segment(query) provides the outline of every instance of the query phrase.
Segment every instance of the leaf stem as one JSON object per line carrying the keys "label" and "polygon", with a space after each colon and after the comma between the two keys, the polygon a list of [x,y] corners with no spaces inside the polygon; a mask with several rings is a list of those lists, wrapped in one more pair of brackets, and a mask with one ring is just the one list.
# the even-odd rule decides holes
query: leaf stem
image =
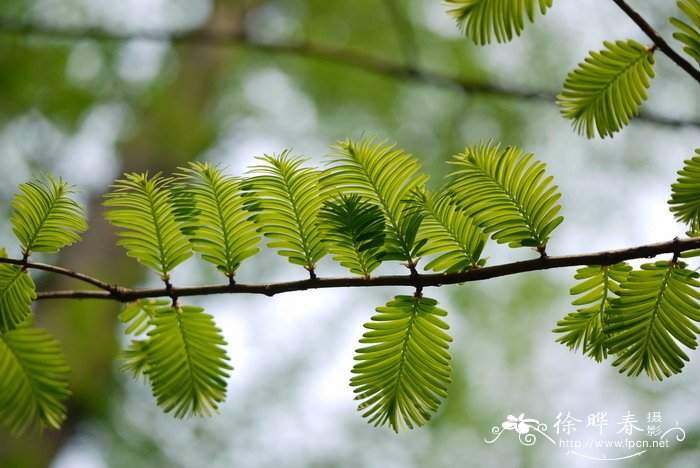
{"label": "leaf stem", "polygon": [[623,0],[612,0],[619,8],[624,11],[654,43],[654,47],[660,50],[670,59],[692,77],[700,84],[700,70],[695,67],[674,50],[658,32],[635,10]]}

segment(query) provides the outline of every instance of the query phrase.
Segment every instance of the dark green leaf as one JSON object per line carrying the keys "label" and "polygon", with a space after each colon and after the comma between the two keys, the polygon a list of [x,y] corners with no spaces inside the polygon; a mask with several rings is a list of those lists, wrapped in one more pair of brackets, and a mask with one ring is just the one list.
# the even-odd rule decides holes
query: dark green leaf
{"label": "dark green leaf", "polygon": [[409,206],[407,200],[412,190],[423,186],[428,177],[420,173],[420,166],[414,158],[402,150],[384,142],[375,143],[373,137],[356,141],[347,140],[339,143],[333,148],[337,151],[329,156],[330,166],[324,175],[323,184],[330,190],[345,194],[356,194],[380,207],[386,217],[387,232],[384,249],[386,253],[384,260],[397,260],[414,263],[416,254],[420,246],[415,240],[422,218],[422,213],[408,210]]}
{"label": "dark green leaf", "polygon": [[319,224],[324,234],[324,239],[334,259],[353,273],[368,277],[375,268],[380,265],[383,254],[382,250],[385,237],[385,218],[381,209],[376,205],[363,200],[357,195],[341,195],[336,199],[326,201],[319,214]]}

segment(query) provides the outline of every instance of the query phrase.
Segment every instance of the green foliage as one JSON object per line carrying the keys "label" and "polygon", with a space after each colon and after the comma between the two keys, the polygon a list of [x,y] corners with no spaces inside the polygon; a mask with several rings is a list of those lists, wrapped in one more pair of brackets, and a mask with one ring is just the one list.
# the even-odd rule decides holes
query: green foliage
{"label": "green foliage", "polygon": [[450,355],[447,351],[451,337],[445,332],[449,327],[440,317],[446,316],[447,312],[437,307],[437,301],[423,297],[397,296],[385,306],[376,308],[378,314],[372,317],[372,321],[365,324],[366,331],[359,343],[369,345],[357,350],[355,360],[360,361],[351,369],[355,375],[350,381],[358,400],[362,400],[358,408],[368,420],[376,426],[387,424],[397,433],[401,427],[413,429],[414,425],[422,426],[438,408],[441,400],[447,396],[446,384],[451,381]]}
{"label": "green foliage", "polygon": [[474,220],[462,209],[457,204],[452,194],[444,190],[434,192],[424,189],[417,190],[411,194],[411,201],[413,208],[421,211],[425,215],[418,234],[419,242],[424,244],[418,254],[422,257],[435,254],[441,254],[425,265],[424,270],[442,271],[448,273],[471,269],[485,264],[485,259],[480,258],[488,237],[474,224]]}
{"label": "green foliage", "polygon": [[525,14],[530,21],[534,23],[535,13],[538,7],[541,14],[545,14],[548,8],[552,6],[553,0],[447,0],[443,3],[452,9],[447,12],[455,18],[461,30],[478,45],[490,44],[493,35],[499,43],[511,41],[514,34],[519,36],[525,25]]}
{"label": "green foliage", "polygon": [[36,297],[35,286],[28,271],[24,270],[19,266],[10,264],[0,263],[0,333],[4,333],[8,331],[16,328],[26,320],[31,315],[31,303]]}
{"label": "green foliage", "polygon": [[700,149],[695,149],[696,154],[690,159],[686,160],[683,169],[678,172],[679,177],[676,182],[671,187],[672,191],[671,198],[668,202],[670,206],[670,209],[678,221],[685,223],[689,226],[692,233],[700,234]]}
{"label": "green foliage", "polygon": [[385,236],[385,218],[383,212],[378,206],[365,201],[355,194],[347,196],[341,194],[337,199],[325,201],[319,214],[320,227],[324,233],[324,239],[334,260],[354,273],[369,278],[371,272],[381,263],[381,259],[384,255],[383,248]]}
{"label": "green foliage", "polygon": [[578,269],[574,279],[582,281],[570,289],[570,294],[581,296],[573,301],[573,306],[582,306],[557,323],[558,328],[552,332],[564,334],[556,340],[574,350],[578,350],[599,362],[607,358],[607,336],[604,330],[605,319],[622,282],[626,281],[631,267],[624,263],[619,263],[615,265],[589,266]]}
{"label": "green foliage", "polygon": [[690,360],[678,343],[692,349],[697,347],[696,334],[700,331],[694,322],[700,321],[700,308],[697,302],[700,296],[697,290],[700,284],[697,273],[687,269],[685,263],[679,262],[660,261],[655,263],[642,265],[641,269],[630,272],[627,281],[623,282],[617,293],[620,298],[614,300],[606,317],[604,333],[609,335],[607,342],[609,353],[618,355],[612,365],[620,367],[620,372],[633,377],[645,371],[652,379],[662,379],[681,372],[685,361]]}
{"label": "green foliage", "polygon": [[128,347],[120,351],[116,357],[122,361],[119,369],[123,372],[130,372],[137,383],[141,378],[148,379],[148,361],[150,340],[132,340]]}
{"label": "green foliage", "polygon": [[690,22],[690,24],[674,17],[670,18],[670,22],[679,30],[673,33],[673,37],[684,44],[683,50],[696,61],[700,62],[700,3],[696,0],[683,0],[676,3]]}
{"label": "green foliage", "polygon": [[119,315],[121,322],[128,325],[124,332],[127,334],[133,334],[137,336],[141,335],[151,328],[150,320],[155,319],[156,312],[161,308],[169,306],[171,301],[167,299],[140,299],[133,302],[129,303]]}
{"label": "green foliage", "polygon": [[545,175],[545,164],[538,161],[531,162],[533,153],[522,155],[522,149],[511,147],[501,150],[499,145],[489,144],[467,147],[465,152],[455,156],[453,163],[457,168],[451,174],[449,188],[455,195],[456,200],[469,216],[475,218],[475,223],[499,243],[507,243],[511,247],[533,247],[543,253],[552,232],[562,221],[563,217],[557,215],[561,207],[556,203],[560,197],[556,185],[550,185],[553,177]]}
{"label": "green foliage", "polygon": [[139,336],[147,332],[147,339],[133,339],[128,348],[121,351],[118,357],[122,360],[121,371],[130,371],[136,381],[142,377],[149,381],[160,406],[167,412],[173,411],[177,418],[194,415],[211,415],[225,398],[227,371],[233,368],[226,363],[229,359],[223,348],[226,344],[211,316],[198,307],[190,306],[171,307],[170,301],[161,299],[142,299],[131,303],[120,313],[120,320],[128,325],[126,332]]}
{"label": "green foliage", "polygon": [[18,435],[24,432],[33,426],[39,429],[46,427],[58,429],[66,416],[66,409],[61,401],[67,399],[69,395],[67,376],[69,369],[60,350],[59,343],[47,334],[44,330],[32,328],[19,328],[0,334],[0,370],[2,374],[0,381],[0,423],[12,433]]}
{"label": "green foliage", "polygon": [[338,143],[333,148],[336,152],[329,155],[329,166],[323,180],[324,186],[344,194],[357,194],[380,207],[386,217],[387,232],[384,249],[386,253],[384,260],[398,260],[414,264],[414,258],[423,244],[415,240],[422,220],[422,213],[409,209],[408,195],[415,189],[423,186],[428,177],[419,173],[420,166],[415,159],[402,150],[384,142],[374,143],[374,137],[356,141],[346,140]]}
{"label": "green foliage", "polygon": [[254,217],[264,235],[273,240],[268,243],[268,247],[278,249],[279,254],[287,257],[290,263],[300,265],[312,273],[318,261],[327,253],[317,223],[317,216],[323,202],[323,198],[319,185],[319,170],[301,166],[305,160],[299,157],[290,156],[287,151],[279,156],[266,155],[258,158],[266,164],[253,167],[251,171],[253,175],[246,183],[246,188],[255,194],[260,212]]}
{"label": "green foliage", "polygon": [[[154,395],[165,412],[173,412],[177,418],[194,415],[211,415],[225,398],[227,371],[233,368],[225,362],[229,360],[223,348],[226,344],[211,315],[204,313],[202,308],[191,306],[157,308],[155,317],[150,321],[153,328],[148,334],[149,338],[147,344],[138,344],[146,355],[142,370],[150,381]],[[130,368],[135,371],[135,365]]]}
{"label": "green foliage", "polygon": [[564,117],[571,120],[576,131],[590,138],[594,137],[596,132],[603,138],[611,136],[629,123],[630,119],[638,114],[640,105],[647,99],[646,91],[655,75],[653,67],[655,62],[652,48],[644,46],[632,40],[627,41],[604,42],[606,49],[591,53],[580,66],[569,73],[557,102]]}
{"label": "green foliage", "polygon": [[[156,317],[157,311],[169,308],[171,301],[167,299],[140,299],[128,304],[119,315],[121,322],[128,325],[124,333],[139,336],[153,329],[152,320]],[[120,351],[117,358],[123,361],[120,370],[132,373],[134,379],[138,381],[142,377],[147,378],[148,360],[148,348],[150,341],[148,340],[138,339],[140,340],[132,340],[128,347]]]}
{"label": "green foliage", "polygon": [[191,222],[194,226],[190,239],[194,250],[200,253],[203,259],[214,264],[218,270],[232,278],[243,260],[259,252],[257,245],[260,240],[256,225],[251,219],[251,213],[244,209],[246,198],[241,190],[241,181],[225,175],[219,168],[208,163],[190,163],[190,168],[183,169],[183,176],[190,183],[183,189],[191,194],[196,214]]}
{"label": "green foliage", "polygon": [[125,179],[119,180],[113,185],[113,191],[106,195],[105,205],[112,208],[104,215],[113,225],[126,229],[118,232],[120,239],[117,243],[127,248],[127,254],[159,273],[163,279],[169,278],[169,274],[174,268],[192,255],[190,245],[187,238],[179,229],[179,224],[176,220],[169,185],[172,179],[163,177],[159,174],[149,178],[148,174],[134,174],[125,174]]}
{"label": "green foliage", "polygon": [[14,234],[20,242],[23,248],[23,254],[28,255],[32,252],[58,252],[60,248],[81,240],[79,234],[87,229],[83,207],[69,197],[77,192],[73,186],[66,183],[61,179],[56,180],[52,175],[48,174],[42,178],[19,185],[20,192],[11,204],[14,209],[11,219]]}

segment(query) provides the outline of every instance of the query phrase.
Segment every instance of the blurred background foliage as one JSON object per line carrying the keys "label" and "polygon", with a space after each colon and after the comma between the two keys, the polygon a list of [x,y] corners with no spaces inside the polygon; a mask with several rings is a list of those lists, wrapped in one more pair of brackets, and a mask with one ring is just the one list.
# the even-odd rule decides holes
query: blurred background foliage
{"label": "blurred background foliage", "polygon": [[[679,126],[638,119],[613,140],[589,141],[577,136],[557,112],[553,98],[568,71],[605,40],[646,39],[612,3],[588,0],[558,4],[513,43],[477,48],[460,35],[438,0],[362,0],[350,3],[315,0],[131,0],[120,2],[85,0],[1,0],[0,5],[0,192],[4,220],[16,186],[38,172],[51,171],[82,187],[92,226],[82,242],[49,261],[124,285],[147,285],[155,281],[114,245],[114,233],[101,219],[101,200],[110,183],[124,171],[169,172],[191,160],[216,160],[241,175],[257,155],[290,149],[317,162],[335,140],[366,133],[388,138],[416,155],[436,186],[447,171],[444,161],[470,144],[491,139],[523,147],[545,162],[561,189],[564,220],[548,247],[551,254],[579,253],[665,240],[681,234],[665,205],[675,173],[697,145],[700,111],[696,84],[662,56],[645,113],[691,122]],[[0,434],[0,467],[385,466],[594,466],[588,461],[541,441],[529,448],[506,436],[489,446],[491,428],[520,412],[551,425],[560,411],[584,420],[589,413],[608,411],[611,428],[628,409],[642,420],[648,412],[661,411],[668,428],[676,422],[689,433],[685,442],[646,453],[635,462],[645,466],[696,466],[700,429],[699,369],[696,355],[681,375],[660,383],[624,377],[605,364],[599,365],[556,344],[551,329],[571,308],[567,292],[572,283],[573,269],[428,290],[450,313],[454,375],[449,398],[427,427],[399,435],[367,425],[356,411],[348,379],[363,322],[401,289],[298,292],[273,298],[209,297],[195,301],[214,314],[228,341],[235,369],[221,414],[211,419],[176,420],[160,413],[147,387],[118,372],[113,356],[124,340],[114,304],[87,301],[39,302],[36,317],[60,340],[72,368],[69,418],[63,429],[17,440]],[[273,281],[303,277],[304,272],[265,252],[242,266],[241,281]],[[669,37],[668,16],[676,13],[673,1],[639,7],[650,22]],[[215,281],[213,274],[190,262],[175,275],[174,284],[198,284]],[[489,264],[536,255],[488,246]],[[41,288],[70,288],[72,283],[36,273]],[[13,256],[18,252],[6,221],[0,231],[0,240]],[[342,273],[326,260],[317,270],[323,276]],[[385,265],[378,273],[401,271],[397,265]],[[456,80],[435,78],[435,74],[481,86],[459,86]]]}

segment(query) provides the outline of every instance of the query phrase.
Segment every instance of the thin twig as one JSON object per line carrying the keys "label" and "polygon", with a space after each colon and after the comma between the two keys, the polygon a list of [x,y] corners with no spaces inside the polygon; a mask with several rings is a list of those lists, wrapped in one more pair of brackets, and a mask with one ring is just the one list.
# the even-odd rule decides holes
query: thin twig
{"label": "thin twig", "polygon": [[[516,88],[483,81],[473,80],[446,73],[437,72],[399,63],[373,54],[312,41],[290,40],[283,42],[258,42],[240,31],[223,31],[203,30],[183,32],[173,31],[154,31],[120,32],[88,27],[57,27],[45,24],[19,23],[6,18],[0,18],[0,33],[6,33],[72,40],[91,39],[99,41],[113,41],[146,40],[160,42],[170,42],[174,44],[222,47],[237,45],[264,53],[298,56],[332,63],[356,69],[397,80],[408,81],[454,90],[473,95],[487,95],[504,98],[554,103],[558,92],[539,89]],[[680,119],[642,111],[636,120],[672,127],[700,127],[700,121],[689,119]]]}
{"label": "thin twig", "polygon": [[64,276],[76,279],[95,286],[108,292],[113,292],[119,290],[120,288],[84,274],[65,268],[48,264],[28,261],[25,259],[20,259],[0,258],[0,263],[12,264],[21,266],[27,269],[33,269],[42,270],[58,274]]}
{"label": "thin twig", "polygon": [[627,14],[654,43],[654,45],[675,63],[697,81],[700,83],[700,70],[695,67],[674,50],[658,32],[635,10],[623,0],[613,0],[614,3]]}
{"label": "thin twig", "polygon": [[320,278],[265,284],[245,284],[241,283],[187,287],[173,287],[170,291],[164,288],[154,289],[132,289],[113,286],[109,291],[42,291],[37,294],[38,299],[55,299],[62,298],[85,299],[105,299],[127,302],[142,298],[163,297],[173,293],[179,297],[235,293],[260,294],[270,296],[286,292],[316,289],[391,286],[403,286],[412,287],[416,289],[483,280],[535,271],[587,265],[609,265],[628,260],[654,257],[658,255],[670,253],[676,255],[683,252],[700,248],[700,237],[681,240],[677,238],[666,242],[644,245],[623,249],[576,255],[545,257],[446,274],[418,274],[382,276],[368,278],[360,277]]}

